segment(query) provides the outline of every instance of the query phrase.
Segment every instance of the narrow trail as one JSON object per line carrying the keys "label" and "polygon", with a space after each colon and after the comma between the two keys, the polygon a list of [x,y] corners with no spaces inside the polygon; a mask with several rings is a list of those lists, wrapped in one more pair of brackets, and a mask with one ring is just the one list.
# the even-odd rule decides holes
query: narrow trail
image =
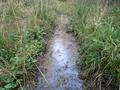
{"label": "narrow trail", "polygon": [[38,76],[38,82],[37,87],[33,90],[82,90],[82,80],[79,79],[78,74],[76,63],[77,59],[78,61],[78,56],[77,45],[75,41],[75,38],[70,34],[66,33],[66,32],[68,29],[68,22],[69,24],[68,17],[65,15],[59,15],[57,19],[57,26],[55,32],[52,39],[50,40],[50,44],[47,52],[45,56],[41,61],[40,59],[40,63],[39,67],[43,74],[44,74],[44,78],[43,79],[43,75]]}

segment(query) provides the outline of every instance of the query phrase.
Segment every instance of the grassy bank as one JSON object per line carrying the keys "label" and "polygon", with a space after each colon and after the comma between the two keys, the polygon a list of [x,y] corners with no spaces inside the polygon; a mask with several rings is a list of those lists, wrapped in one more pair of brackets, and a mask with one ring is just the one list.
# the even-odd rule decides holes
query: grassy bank
{"label": "grassy bank", "polygon": [[0,1],[0,90],[11,90],[19,87],[23,90],[23,85],[24,87],[25,82],[30,82],[34,74],[33,67],[36,61],[35,58],[38,53],[41,54],[42,54],[45,49],[45,45],[46,43],[45,38],[46,40],[47,35],[50,31],[54,21],[53,17],[55,18],[53,14],[51,14],[51,6],[49,6],[49,3],[53,3],[48,0],[23,0],[5,0],[7,1],[2,0],[4,1]]}
{"label": "grassy bank", "polygon": [[96,88],[96,90],[118,90],[118,88],[120,81],[120,37],[120,8],[118,7],[116,7],[118,3],[116,4],[112,4],[114,3],[113,1],[109,2],[101,2],[101,0],[98,0],[98,2],[94,0],[92,0],[86,1],[88,0],[83,1],[81,0],[79,6],[77,7],[78,9],[76,14],[72,17],[71,22],[72,30],[77,38],[77,39],[80,44],[80,51],[81,57],[80,64],[82,72],[81,73],[81,79],[82,77],[85,82],[86,88],[88,90],[88,88],[93,90],[94,89]]}

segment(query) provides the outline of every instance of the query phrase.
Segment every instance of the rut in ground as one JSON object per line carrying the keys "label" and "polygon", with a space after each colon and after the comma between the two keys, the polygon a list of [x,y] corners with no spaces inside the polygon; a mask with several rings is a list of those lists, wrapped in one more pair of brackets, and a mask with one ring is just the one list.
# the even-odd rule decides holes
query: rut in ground
{"label": "rut in ground", "polygon": [[76,62],[78,59],[78,50],[77,45],[75,41],[75,39],[71,34],[67,33],[68,29],[68,22],[69,24],[68,17],[65,15],[59,15],[56,21],[57,22],[57,26],[56,27],[55,32],[52,39],[49,42],[47,53],[46,53],[44,58],[40,59],[39,69],[42,71],[42,75],[41,73],[38,77],[38,83],[35,89],[36,90],[82,90],[82,80],[80,80],[78,76],[78,72],[76,64]]}

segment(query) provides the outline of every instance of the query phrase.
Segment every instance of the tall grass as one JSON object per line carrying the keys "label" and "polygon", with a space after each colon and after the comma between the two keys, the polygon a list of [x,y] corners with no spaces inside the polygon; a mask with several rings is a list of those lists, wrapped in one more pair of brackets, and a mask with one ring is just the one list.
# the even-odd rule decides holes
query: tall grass
{"label": "tall grass", "polygon": [[49,8],[50,7],[49,5],[50,1],[48,0],[5,0],[0,1],[0,90],[11,90],[19,87],[23,90],[23,86],[26,84],[24,83],[30,81],[33,75],[33,67],[35,63],[36,62],[35,57],[38,53],[41,54],[45,49],[45,43],[46,43],[45,39],[47,35],[50,31],[54,21],[53,17]]}
{"label": "tall grass", "polygon": [[118,90],[118,88],[120,81],[120,66],[119,68],[120,62],[120,36],[119,38],[120,32],[120,27],[119,22],[120,18],[119,13],[120,15],[120,8],[116,6],[119,4],[117,3],[115,7],[114,1],[115,0],[110,0],[103,2],[105,1],[99,0],[80,0],[79,6],[78,7],[78,11],[76,15],[72,17],[71,23],[72,27],[72,31],[74,32],[77,37],[79,42],[80,42],[81,63],[81,68],[82,72],[81,74],[82,78],[86,81],[85,85],[90,89],[103,90]]}
{"label": "tall grass", "polygon": [[74,14],[74,12],[76,8],[75,5],[76,7],[76,0],[72,2],[72,0],[53,0],[54,4],[53,5],[53,11],[57,12],[55,13],[59,15],[60,14],[65,14],[69,16],[72,14]]}

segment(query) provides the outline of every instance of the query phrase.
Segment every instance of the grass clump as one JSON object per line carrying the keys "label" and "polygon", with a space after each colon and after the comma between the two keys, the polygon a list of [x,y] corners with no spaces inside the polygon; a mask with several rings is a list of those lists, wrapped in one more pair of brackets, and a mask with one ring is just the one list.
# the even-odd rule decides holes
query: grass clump
{"label": "grass clump", "polygon": [[[76,15],[77,16],[73,16],[72,21],[71,19],[72,30],[78,39],[78,40],[80,43],[81,63],[80,61],[81,66],[81,70],[83,71],[81,74],[82,78],[87,82],[86,85],[88,87],[92,89],[94,88],[102,90],[104,89],[107,90],[118,90],[118,88],[120,81],[120,47],[120,36],[119,38],[120,32],[120,27],[119,23],[120,15],[119,17],[120,12],[120,8],[118,7],[113,7],[112,4],[109,6],[108,7],[109,2],[103,7],[102,5],[97,2],[91,0],[91,2],[83,1],[82,3],[82,0],[80,6]],[[100,0],[98,0],[99,2],[100,3]]]}
{"label": "grass clump", "polygon": [[68,1],[66,0],[58,0],[61,1]]}
{"label": "grass clump", "polygon": [[44,2],[42,2],[38,0],[20,0],[22,1],[14,0],[9,0],[1,2],[0,3],[0,90],[12,90],[20,87],[22,89],[21,90],[25,89],[23,87],[25,83],[31,80],[34,73],[33,72],[33,68],[36,61],[35,58],[38,53],[41,54],[42,54],[45,49],[46,40],[45,42],[45,40],[47,35],[50,31],[53,24],[54,20],[48,5],[46,4],[50,2],[47,2],[47,0],[44,0]]}

